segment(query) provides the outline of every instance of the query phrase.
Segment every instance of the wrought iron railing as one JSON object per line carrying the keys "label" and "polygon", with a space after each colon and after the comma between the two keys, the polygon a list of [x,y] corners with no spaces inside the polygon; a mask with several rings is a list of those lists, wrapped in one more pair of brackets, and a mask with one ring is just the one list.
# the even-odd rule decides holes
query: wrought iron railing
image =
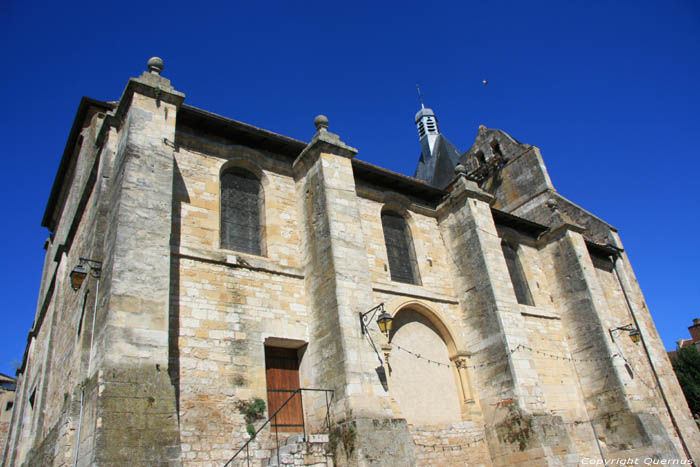
{"label": "wrought iron railing", "polygon": [[[270,422],[274,420],[275,436],[277,459],[277,464],[280,465],[279,452],[279,436],[278,425],[276,422],[276,418],[281,411],[298,393],[300,398],[304,391],[321,392],[325,392],[326,412],[324,425],[330,432],[330,405],[332,401],[334,391],[330,389],[308,388],[300,388],[293,391],[289,397],[258,429],[250,438],[227,462],[223,467],[228,467],[236,458],[240,454],[245,450],[246,454],[247,465],[250,466],[250,460],[249,453],[250,443],[255,440],[257,436]],[[304,441],[307,441],[305,420],[303,414],[303,400],[302,403],[302,424]]]}

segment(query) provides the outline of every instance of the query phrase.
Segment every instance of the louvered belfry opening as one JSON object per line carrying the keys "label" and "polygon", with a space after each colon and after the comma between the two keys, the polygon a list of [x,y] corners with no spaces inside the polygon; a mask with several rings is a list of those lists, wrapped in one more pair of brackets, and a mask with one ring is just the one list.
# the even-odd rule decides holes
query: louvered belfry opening
{"label": "louvered belfry opening", "polygon": [[382,224],[387,252],[391,277],[392,281],[414,284],[420,284],[419,278],[411,234],[406,221],[402,216],[397,213],[389,211],[384,211],[381,216]]}
{"label": "louvered belfry opening", "polygon": [[258,255],[262,255],[262,236],[261,217],[263,200],[262,187],[258,178],[249,172],[242,169],[233,169],[224,173],[221,178],[221,247],[227,249]]}
{"label": "louvered belfry opening", "polygon": [[506,242],[502,242],[501,245],[506,262],[507,267],[518,303],[525,305],[533,306],[534,304],[531,294],[517,251],[517,247],[512,246]]}

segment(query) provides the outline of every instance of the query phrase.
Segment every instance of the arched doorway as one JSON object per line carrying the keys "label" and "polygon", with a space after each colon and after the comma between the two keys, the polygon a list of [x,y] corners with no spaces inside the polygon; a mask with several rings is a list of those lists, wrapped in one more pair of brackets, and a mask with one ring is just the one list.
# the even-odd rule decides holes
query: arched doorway
{"label": "arched doorway", "polygon": [[395,313],[390,340],[392,349],[389,364],[390,368],[392,397],[395,399],[408,423],[430,425],[461,421],[461,404],[458,389],[457,375],[454,363],[450,361],[450,347],[455,347],[445,327],[436,317],[420,307],[408,305]]}

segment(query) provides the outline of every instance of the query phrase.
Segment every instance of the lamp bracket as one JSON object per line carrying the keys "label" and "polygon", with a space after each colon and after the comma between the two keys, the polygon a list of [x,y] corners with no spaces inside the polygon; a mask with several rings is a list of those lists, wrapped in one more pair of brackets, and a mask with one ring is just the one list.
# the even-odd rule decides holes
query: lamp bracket
{"label": "lamp bracket", "polygon": [[[366,335],[372,347],[376,354],[381,365],[383,365],[383,362],[374,342],[371,335],[368,331],[367,325],[369,324],[379,310],[384,311],[384,304],[383,302],[364,313],[360,312],[359,313],[361,327],[361,331],[362,335]],[[371,314],[369,318],[366,317]]]}
{"label": "lamp bracket", "polygon": [[[384,312],[384,304],[383,302],[364,313],[360,312],[360,316],[361,330],[362,334],[368,333],[368,325],[372,320],[378,311]],[[371,313],[373,314],[368,318],[367,316]]]}
{"label": "lamp bracket", "polygon": [[628,325],[621,326],[614,328],[610,329],[611,333],[619,330],[629,332],[637,331],[637,328],[632,324],[626,324]]}
{"label": "lamp bracket", "polygon": [[83,257],[79,257],[79,265],[85,265],[89,266],[90,270],[95,277],[99,277],[101,272],[102,264],[103,262]]}

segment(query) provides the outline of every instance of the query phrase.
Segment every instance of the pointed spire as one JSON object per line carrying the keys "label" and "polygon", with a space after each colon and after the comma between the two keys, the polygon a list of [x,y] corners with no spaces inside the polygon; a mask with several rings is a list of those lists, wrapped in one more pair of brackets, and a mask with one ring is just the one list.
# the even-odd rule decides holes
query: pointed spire
{"label": "pointed spire", "polygon": [[432,155],[434,153],[435,143],[439,134],[439,130],[436,117],[433,110],[424,106],[423,97],[419,84],[417,84],[418,95],[421,106],[421,109],[415,114],[415,123],[416,123],[420,141],[423,148],[423,155],[424,157]]}
{"label": "pointed spire", "polygon": [[421,108],[415,115],[415,121],[418,131],[421,148],[421,153],[414,177],[424,181],[439,188],[444,188],[455,178],[454,169],[462,153],[440,133],[436,116],[433,110],[424,106],[422,92],[417,84]]}

